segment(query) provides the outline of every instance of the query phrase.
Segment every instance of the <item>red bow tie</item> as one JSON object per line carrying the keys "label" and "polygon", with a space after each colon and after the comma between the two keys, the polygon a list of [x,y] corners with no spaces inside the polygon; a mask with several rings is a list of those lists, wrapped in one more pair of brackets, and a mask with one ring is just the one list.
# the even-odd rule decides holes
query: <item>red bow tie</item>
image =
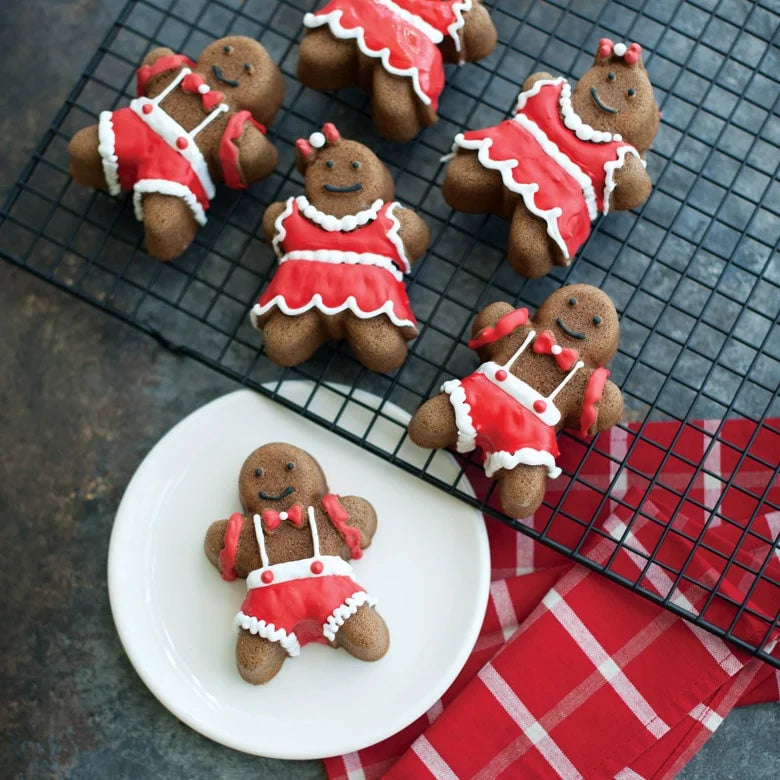
{"label": "red bow tie", "polygon": [[542,331],[537,335],[533,344],[533,351],[538,354],[549,354],[553,355],[559,367],[565,371],[569,371],[578,359],[578,354],[576,350],[569,348],[562,348],[556,344],[555,338],[552,332],[548,331]]}
{"label": "red bow tie", "polygon": [[295,504],[288,511],[277,512],[276,510],[268,509],[262,511],[262,520],[268,531],[273,531],[284,521],[288,521],[297,527],[302,527],[303,521],[303,506],[300,504]]}
{"label": "red bow tie", "polygon": [[[224,93],[210,88],[201,74],[193,72],[185,76],[181,83],[182,89],[186,92],[200,95],[203,107],[205,111],[210,112],[219,104],[223,101],[225,97]],[[203,91],[200,87],[204,87]]]}

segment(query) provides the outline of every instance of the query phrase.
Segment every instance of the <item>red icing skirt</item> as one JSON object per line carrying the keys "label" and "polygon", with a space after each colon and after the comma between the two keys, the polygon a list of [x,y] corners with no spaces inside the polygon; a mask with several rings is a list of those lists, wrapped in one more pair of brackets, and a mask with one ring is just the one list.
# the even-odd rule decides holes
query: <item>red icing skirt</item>
{"label": "red icing skirt", "polygon": [[396,280],[390,272],[380,267],[368,265],[339,264],[305,260],[288,260],[281,264],[266,290],[262,294],[252,312],[254,321],[260,326],[273,309],[277,308],[287,314],[296,315],[315,307],[326,314],[333,314],[346,310],[367,318],[385,314],[396,326],[410,329],[405,335],[410,339],[417,335],[416,323],[403,282]]}

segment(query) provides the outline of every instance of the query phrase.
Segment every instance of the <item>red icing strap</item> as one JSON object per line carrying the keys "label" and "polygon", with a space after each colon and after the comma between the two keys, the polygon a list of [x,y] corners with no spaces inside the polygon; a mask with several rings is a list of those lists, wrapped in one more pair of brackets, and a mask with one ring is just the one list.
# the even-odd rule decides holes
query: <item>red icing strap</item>
{"label": "red icing strap", "polygon": [[149,79],[167,71],[177,69],[186,66],[191,68],[195,68],[195,62],[185,55],[181,54],[167,54],[160,57],[150,65],[143,65],[137,71],[137,96],[143,96]]}
{"label": "red icing strap", "polygon": [[219,555],[219,561],[222,578],[227,581],[232,581],[236,579],[235,565],[238,542],[243,524],[243,516],[239,513],[234,513],[229,518],[224,538],[224,546]]}
{"label": "red icing strap", "polygon": [[363,552],[360,545],[361,535],[359,529],[347,524],[349,517],[348,513],[339,502],[339,496],[335,494],[327,494],[322,498],[321,502],[324,509],[329,518],[344,539],[350,550],[352,559],[358,559],[362,557]]}
{"label": "red icing strap", "polygon": [[481,330],[477,336],[468,341],[468,346],[473,349],[478,349],[487,344],[493,343],[507,335],[517,328],[525,325],[528,321],[528,310],[525,308],[519,308],[503,316],[499,319],[494,327],[489,326]]}
{"label": "red icing strap", "polygon": [[223,173],[224,183],[229,187],[236,189],[244,189],[247,185],[242,181],[239,169],[239,149],[235,142],[239,139],[243,131],[245,123],[249,122],[264,135],[267,131],[265,126],[255,120],[249,111],[243,110],[232,115],[228,121],[220,143],[219,154]]}
{"label": "red icing strap", "polygon": [[583,405],[580,420],[580,433],[584,436],[589,435],[588,432],[591,427],[597,420],[598,414],[595,406],[597,402],[601,400],[605,384],[610,374],[610,370],[600,367],[595,369],[589,378],[586,387],[583,400]]}

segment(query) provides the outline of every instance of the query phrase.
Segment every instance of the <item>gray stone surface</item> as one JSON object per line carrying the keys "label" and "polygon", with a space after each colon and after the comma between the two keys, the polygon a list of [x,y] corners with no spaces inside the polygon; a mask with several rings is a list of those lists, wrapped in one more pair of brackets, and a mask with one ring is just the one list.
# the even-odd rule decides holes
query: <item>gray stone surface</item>
{"label": "gray stone surface", "polygon": [[[161,435],[186,414],[235,385],[191,360],[172,355],[146,336],[20,271],[0,263],[0,507],[3,518],[0,628],[3,680],[0,714],[0,777],[151,777],[312,778],[324,776],[319,762],[282,762],[243,755],[207,740],[177,721],[146,689],[124,655],[111,619],[105,577],[105,564],[112,521],[123,490],[137,465]],[[6,0],[0,8],[0,39],[5,79],[0,105],[0,193],[3,197],[122,3],[117,0],[65,2]],[[774,778],[779,776],[780,707],[764,706],[734,712],[682,775],[688,780],[707,778]]]}

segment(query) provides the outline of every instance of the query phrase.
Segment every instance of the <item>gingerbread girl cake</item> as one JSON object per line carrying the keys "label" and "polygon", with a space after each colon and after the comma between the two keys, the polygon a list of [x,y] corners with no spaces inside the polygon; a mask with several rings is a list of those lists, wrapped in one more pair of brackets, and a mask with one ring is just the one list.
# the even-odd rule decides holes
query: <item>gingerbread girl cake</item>
{"label": "gingerbread girl cake", "polygon": [[268,207],[263,220],[263,233],[279,258],[279,268],[251,312],[252,323],[264,332],[265,350],[271,359],[283,365],[295,365],[308,359],[327,338],[347,339],[356,357],[368,368],[378,371],[392,371],[402,364],[407,354],[406,342],[417,335],[416,320],[411,309],[403,279],[413,263],[426,252],[430,237],[426,224],[417,214],[393,201],[394,185],[388,170],[367,146],[342,138],[334,125],[328,122],[321,131],[297,142],[299,167],[305,172],[305,193]]}
{"label": "gingerbread girl cake", "polygon": [[555,265],[568,265],[589,235],[592,221],[601,214],[634,208],[649,196],[652,183],[645,169],[644,157],[659,127],[659,113],[638,44],[615,44],[607,38],[600,40],[594,63],[573,89],[567,81],[544,72],[532,74],[525,82],[511,118],[494,127],[457,134],[454,145],[455,156],[448,166],[442,192],[447,202],[457,210],[473,213],[495,212],[511,222],[507,255],[515,271],[530,278],[545,274]]}
{"label": "gingerbread girl cake", "polygon": [[470,345],[484,361],[475,372],[461,380],[445,381],[441,394],[422,405],[410,422],[409,435],[416,444],[428,448],[455,447],[459,453],[482,449],[486,476],[498,480],[502,507],[511,517],[524,518],[534,513],[543,500],[547,479],[559,476],[557,434],[564,426],[578,429],[582,435],[592,435],[615,424],[622,414],[623,402],[619,389],[608,379],[609,371],[604,367],[617,350],[619,335],[618,317],[610,298],[593,286],[580,284],[562,287],[546,299],[531,319],[526,308],[514,309],[509,303],[499,302],[485,307],[474,320]]}
{"label": "gingerbread girl cake", "polygon": [[306,33],[301,43],[298,76],[303,83],[315,89],[332,90],[356,84],[373,96],[373,120],[379,133],[394,141],[408,141],[423,127],[433,124],[437,118],[438,101],[445,82],[444,62],[476,61],[487,56],[496,45],[496,31],[481,0],[331,0],[324,7],[303,17]]}
{"label": "gingerbread girl cake", "polygon": [[259,447],[244,461],[239,478],[239,493],[244,511],[212,524],[205,535],[205,552],[227,582],[239,577],[247,579],[247,594],[235,620],[238,631],[236,658],[239,674],[252,685],[268,682],[276,675],[287,657],[299,656],[302,646],[314,642],[340,647],[361,660],[376,661],[386,654],[390,636],[383,620],[375,608],[376,600],[356,581],[349,559],[359,559],[375,534],[377,519],[373,507],[362,497],[330,494],[323,471],[312,456],[291,444],[273,443]]}
{"label": "gingerbread girl cake", "polygon": [[144,223],[147,251],[161,260],[169,260],[183,253],[194,238],[198,226],[206,223],[206,212],[215,193],[215,180],[237,190],[265,177],[276,167],[278,156],[275,147],[266,139],[266,126],[274,117],[284,96],[281,73],[260,44],[250,38],[235,36],[215,41],[203,50],[197,62],[166,48],[155,49],[147,54],[137,72],[137,98],[127,107],[101,113],[99,123],[79,131],[70,142],[70,167],[73,178],[83,185],[106,190],[113,195],[132,190],[136,218]]}

